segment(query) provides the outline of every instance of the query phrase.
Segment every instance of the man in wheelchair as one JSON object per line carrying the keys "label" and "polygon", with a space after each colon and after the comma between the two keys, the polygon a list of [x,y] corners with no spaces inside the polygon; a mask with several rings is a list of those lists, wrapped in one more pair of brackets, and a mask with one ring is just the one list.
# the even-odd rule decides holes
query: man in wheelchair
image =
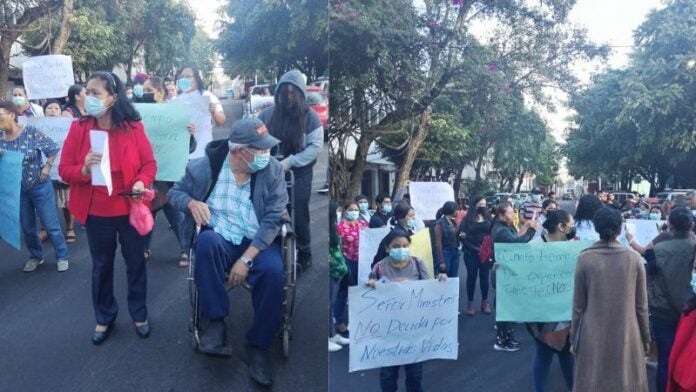
{"label": "man in wheelchair", "polygon": [[170,203],[186,214],[185,223],[202,227],[195,246],[194,280],[199,292],[200,309],[204,328],[200,337],[199,350],[209,355],[229,357],[232,349],[226,346],[226,327],[224,321],[229,312],[229,301],[225,283],[233,287],[244,285],[251,288],[254,316],[252,324],[246,335],[244,360],[248,364],[251,377],[260,384],[271,385],[272,379],[267,351],[274,341],[281,322],[284,291],[283,263],[279,233],[283,224],[289,221],[286,208],[288,200],[284,172],[280,163],[270,156],[270,149],[280,142],[271,136],[262,122],[254,118],[246,118],[234,123],[228,140],[213,141],[206,148],[206,156],[189,161],[185,175],[168,193]]}

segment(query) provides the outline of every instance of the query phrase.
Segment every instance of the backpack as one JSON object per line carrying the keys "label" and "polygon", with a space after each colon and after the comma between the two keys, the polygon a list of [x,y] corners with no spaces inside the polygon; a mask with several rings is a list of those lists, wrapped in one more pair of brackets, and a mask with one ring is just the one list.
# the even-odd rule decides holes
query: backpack
{"label": "backpack", "polygon": [[493,256],[493,243],[491,235],[484,235],[479,251],[479,260],[481,264],[483,264],[488,262],[492,262]]}

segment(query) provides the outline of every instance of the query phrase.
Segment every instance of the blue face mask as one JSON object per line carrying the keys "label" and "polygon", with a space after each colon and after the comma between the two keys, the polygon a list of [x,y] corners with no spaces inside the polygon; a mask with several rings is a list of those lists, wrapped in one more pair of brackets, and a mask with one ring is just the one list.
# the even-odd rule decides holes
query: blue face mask
{"label": "blue face mask", "polygon": [[100,117],[106,112],[108,108],[104,104],[103,100],[93,96],[87,96],[85,102],[85,109],[88,115],[95,117]]}
{"label": "blue face mask", "polygon": [[364,213],[367,212],[368,208],[368,203],[362,202],[363,203],[359,203],[359,208],[360,212]]}
{"label": "blue face mask", "polygon": [[191,89],[192,83],[190,79],[186,78],[180,78],[177,82],[177,86],[182,92],[186,92]]}
{"label": "blue face mask", "polygon": [[26,98],[21,96],[13,96],[12,98],[12,102],[17,106],[23,106],[26,102]]}
{"label": "blue face mask", "polygon": [[692,272],[692,277],[691,284],[692,290],[696,295],[696,272]]}
{"label": "blue face mask", "polygon": [[410,229],[415,230],[416,226],[416,222],[415,218],[414,218],[407,220],[407,224]]}
{"label": "blue face mask", "polygon": [[270,160],[270,152],[260,154],[255,154],[252,162],[247,163],[248,167],[252,170],[256,172],[262,170],[269,164]]}
{"label": "blue face mask", "polygon": [[142,97],[144,93],[144,89],[142,85],[135,85],[133,88],[133,94],[137,97]]}
{"label": "blue face mask", "polygon": [[537,202],[541,201],[541,195],[535,194],[531,196],[531,198],[533,202]]}
{"label": "blue face mask", "polygon": [[659,221],[661,218],[661,213],[650,213],[649,215],[649,219]]}
{"label": "blue face mask", "polygon": [[386,214],[389,214],[392,210],[392,206],[391,204],[387,204],[382,207],[382,211]]}
{"label": "blue face mask", "polygon": [[389,252],[389,256],[393,259],[397,261],[402,261],[408,259],[411,255],[410,248],[392,248]]}
{"label": "blue face mask", "polygon": [[340,222],[341,218],[342,218],[342,214],[341,212],[337,212],[337,216],[336,223]]}
{"label": "blue face mask", "polygon": [[346,218],[349,220],[353,221],[358,219],[359,217],[359,212],[357,211],[347,211],[346,214]]}

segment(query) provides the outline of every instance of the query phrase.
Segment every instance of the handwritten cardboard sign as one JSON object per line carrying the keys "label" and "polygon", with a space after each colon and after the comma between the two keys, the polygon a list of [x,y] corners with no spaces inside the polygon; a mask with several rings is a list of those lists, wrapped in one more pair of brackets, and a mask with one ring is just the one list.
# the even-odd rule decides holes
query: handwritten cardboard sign
{"label": "handwritten cardboard sign", "polygon": [[188,157],[192,159],[205,156],[205,146],[213,140],[212,129],[212,116],[209,110],[210,104],[210,96],[201,95],[196,92],[179,95],[174,102],[188,106],[191,114],[190,121],[196,125],[196,132],[194,136],[197,142],[197,149]]}
{"label": "handwritten cardboard sign", "polygon": [[496,321],[531,322],[554,322],[571,320],[571,315],[575,268],[579,253],[590,246],[593,241],[561,241],[557,242],[516,244],[506,243],[498,243],[494,245],[495,259],[499,266],[496,272]]}
{"label": "handwritten cardboard sign", "polygon": [[71,57],[64,55],[49,55],[33,57],[23,63],[23,77],[28,99],[54,98],[58,98],[67,96],[69,87],[75,83]]}
{"label": "handwritten cardboard sign", "polygon": [[0,237],[17,250],[21,249],[20,240],[20,194],[22,175],[22,166],[24,154],[12,151],[2,150],[0,153]]}
{"label": "handwritten cardboard sign", "polygon": [[431,359],[449,359],[456,360],[458,355],[458,343],[457,339],[459,299],[459,278],[453,278],[443,282],[431,279],[405,282],[379,282],[375,289],[362,285],[349,288],[349,315],[351,322],[351,340],[349,358],[349,372],[367,369],[415,363]]}
{"label": "handwritten cardboard sign", "polygon": [[73,118],[63,117],[31,117],[27,119],[27,125],[33,126],[52,140],[60,147],[61,147],[51,168],[51,179],[55,180],[59,180],[58,169],[61,155],[62,147],[69,131],[71,125],[74,120]]}
{"label": "handwritten cardboard sign", "polygon": [[185,173],[185,168],[188,161],[190,135],[187,128],[191,118],[191,108],[181,103],[175,102],[160,104],[136,104],[135,106],[141,116],[145,131],[151,143],[157,164],[157,172],[156,179],[162,181],[179,181]]}

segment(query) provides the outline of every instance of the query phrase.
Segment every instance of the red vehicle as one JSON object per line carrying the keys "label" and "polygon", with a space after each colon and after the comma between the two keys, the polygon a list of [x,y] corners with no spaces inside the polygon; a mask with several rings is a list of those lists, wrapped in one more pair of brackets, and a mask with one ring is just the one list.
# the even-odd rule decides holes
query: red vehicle
{"label": "red vehicle", "polygon": [[329,105],[328,98],[324,95],[322,87],[312,86],[306,86],[306,99],[307,105],[311,107],[315,111],[319,118],[326,133],[328,131]]}

